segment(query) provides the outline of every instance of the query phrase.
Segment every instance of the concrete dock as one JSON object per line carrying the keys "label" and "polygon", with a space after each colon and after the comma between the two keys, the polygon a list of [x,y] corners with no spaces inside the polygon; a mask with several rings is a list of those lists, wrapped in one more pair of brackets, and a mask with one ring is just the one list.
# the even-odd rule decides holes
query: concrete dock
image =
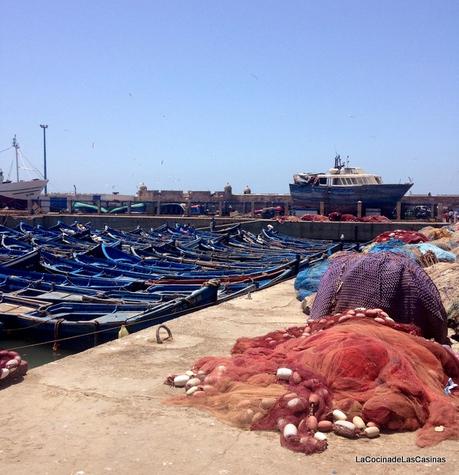
{"label": "concrete dock", "polygon": [[[415,446],[415,433],[385,435],[373,440],[350,440],[331,435],[327,451],[309,457],[281,448],[278,433],[245,431],[225,425],[206,413],[192,409],[165,406],[163,402],[168,396],[182,391],[165,386],[163,382],[166,374],[188,370],[196,359],[205,355],[227,355],[237,337],[259,335],[271,330],[304,322],[304,316],[296,299],[292,280],[252,295],[251,299],[244,297],[182,317],[167,324],[173,333],[173,340],[162,345],[156,344],[155,327],[29,371],[23,382],[0,391],[0,470],[2,474],[149,474],[295,474],[426,473],[457,474],[459,453],[457,441],[447,441],[435,447],[421,449]],[[359,464],[355,458],[366,456],[398,456],[445,457],[447,463],[387,464]]]}

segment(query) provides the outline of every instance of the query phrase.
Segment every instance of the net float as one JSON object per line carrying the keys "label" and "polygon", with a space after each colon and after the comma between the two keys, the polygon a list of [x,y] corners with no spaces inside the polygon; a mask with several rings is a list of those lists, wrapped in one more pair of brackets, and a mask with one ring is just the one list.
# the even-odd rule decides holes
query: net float
{"label": "net float", "polygon": [[373,317],[377,316],[379,313],[379,311],[375,309],[368,309],[363,313],[368,316]]}
{"label": "net float", "polygon": [[318,427],[318,422],[316,417],[312,415],[310,416],[308,416],[306,420],[306,428],[312,431],[316,431]]}
{"label": "net float", "polygon": [[297,384],[301,383],[302,379],[301,375],[299,373],[295,371],[293,373],[291,378],[294,383]]}
{"label": "net float", "polygon": [[216,388],[214,386],[210,385],[205,385],[202,387],[204,392],[208,395],[216,394],[217,392]]}
{"label": "net float", "polygon": [[346,421],[347,419],[347,418],[346,414],[342,411],[338,409],[334,409],[332,413],[333,417],[336,421]]}
{"label": "net float", "polygon": [[355,425],[352,423],[348,421],[339,420],[335,422],[333,429],[334,433],[341,436],[349,438],[357,438],[356,429]]}
{"label": "net float", "polygon": [[354,416],[356,417],[353,417],[352,422],[358,429],[362,430],[366,428],[366,425],[362,418],[358,416]]}
{"label": "net float", "polygon": [[374,317],[374,321],[379,323],[384,324],[386,323],[386,320],[380,317],[376,317],[375,319]]}
{"label": "net float", "polygon": [[306,406],[303,400],[297,397],[296,398],[290,399],[287,404],[287,407],[294,413],[301,412],[305,410]]}
{"label": "net float", "polygon": [[277,426],[280,431],[283,432],[283,430],[288,423],[287,419],[281,418],[277,420]]}
{"label": "net float", "polygon": [[367,427],[377,427],[376,423],[369,421],[371,422],[367,422]]}
{"label": "net float", "polygon": [[315,432],[314,437],[316,439],[320,441],[328,440],[327,439],[327,435],[325,433],[319,432]]}
{"label": "net float", "polygon": [[381,317],[388,318],[389,316],[386,312],[382,311],[380,312],[379,313],[379,314]]}
{"label": "net float", "polygon": [[295,425],[290,423],[288,423],[284,426],[283,431],[283,435],[285,439],[291,438],[297,436],[298,432],[298,431]]}
{"label": "net float", "polygon": [[356,313],[356,311],[352,309],[349,310],[348,309],[346,313],[349,315],[355,315]]}
{"label": "net float", "polygon": [[315,393],[311,393],[308,400],[309,404],[313,404],[315,405],[319,404],[320,399],[319,395]]}
{"label": "net float", "polygon": [[286,399],[290,399],[298,397],[298,394],[295,392],[290,392],[292,393],[287,393],[283,396],[285,400]]}
{"label": "net float", "polygon": [[188,375],[184,374],[180,375],[178,375],[174,377],[173,383],[175,387],[185,387],[186,384],[190,378]]}
{"label": "net float", "polygon": [[195,374],[193,371],[189,370],[184,373],[184,374],[188,375],[190,378],[196,375]]}
{"label": "net float", "polygon": [[256,412],[253,417],[252,420],[252,424],[254,424],[261,420],[265,415],[261,412]]}
{"label": "net float", "polygon": [[10,359],[10,360],[6,362],[5,367],[6,368],[10,370],[15,369],[16,369],[19,364],[19,361],[15,359]]}
{"label": "net float", "polygon": [[188,388],[195,386],[199,386],[197,385],[201,384],[201,380],[199,378],[193,377],[195,378],[191,378],[187,381],[186,386]]}
{"label": "net float", "polygon": [[286,380],[287,380],[292,376],[293,372],[290,368],[286,368],[282,367],[283,368],[278,368],[276,375],[279,379]]}
{"label": "net float", "polygon": [[349,429],[350,430],[355,430],[356,428],[355,424],[352,423],[352,422],[345,420],[338,420],[334,422],[335,426],[345,427]]}
{"label": "net float", "polygon": [[365,312],[367,309],[364,307],[356,307],[355,310],[357,312]]}
{"label": "net float", "polygon": [[360,317],[361,318],[366,316],[365,313],[361,312],[359,312],[355,314],[356,317]]}
{"label": "net float", "polygon": [[322,432],[329,432],[333,430],[333,424],[332,422],[327,420],[323,420],[318,422],[318,430]]}
{"label": "net float", "polygon": [[273,407],[277,401],[277,399],[273,397],[274,398],[262,398],[260,404],[261,408],[265,409],[269,409]]}
{"label": "net float", "polygon": [[386,320],[390,322],[395,323],[395,320],[393,319],[389,316],[385,317]]}
{"label": "net float", "polygon": [[200,390],[201,389],[197,386],[193,386],[189,388],[188,388],[186,392],[186,395],[189,396],[193,395],[195,392]]}
{"label": "net float", "polygon": [[325,387],[324,389],[323,387],[316,390],[316,393],[319,397],[324,399],[328,397],[329,396],[329,392]]}
{"label": "net float", "polygon": [[365,436],[368,438],[374,438],[379,437],[380,433],[380,431],[378,427],[367,427],[364,431]]}
{"label": "net float", "polygon": [[349,320],[354,315],[343,315],[339,317],[338,321],[339,323]]}

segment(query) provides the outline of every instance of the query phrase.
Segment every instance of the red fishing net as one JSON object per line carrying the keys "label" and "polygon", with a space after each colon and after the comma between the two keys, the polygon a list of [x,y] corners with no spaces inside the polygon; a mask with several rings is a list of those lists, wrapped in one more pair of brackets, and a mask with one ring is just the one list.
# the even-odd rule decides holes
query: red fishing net
{"label": "red fishing net", "polygon": [[393,239],[400,240],[408,244],[413,244],[423,242],[428,242],[429,240],[426,236],[421,233],[413,231],[403,230],[395,230],[393,231],[387,231],[380,234],[373,239],[373,242],[384,242]]}
{"label": "red fishing net", "polygon": [[21,359],[20,355],[16,351],[0,350],[0,389],[15,381],[22,379],[26,373],[28,368],[28,364],[27,361]]}
{"label": "red fishing net", "polygon": [[[242,338],[237,341],[230,357],[203,357],[195,363],[192,377],[185,382],[178,377],[176,386],[186,385],[187,395],[171,398],[170,404],[196,407],[210,412],[223,421],[242,428],[256,430],[281,430],[281,444],[295,451],[308,454],[325,450],[328,444],[322,433],[332,429],[337,433],[353,438],[365,435],[356,428],[343,427],[333,422],[332,410],[341,409],[349,418],[360,416],[367,423],[372,422],[382,430],[392,431],[419,430],[417,440],[418,446],[429,446],[448,438],[459,438],[459,395],[454,389],[449,397],[443,392],[449,378],[459,379],[459,361],[453,353],[439,344],[420,337],[418,329],[412,325],[395,323],[378,310],[363,310],[356,309],[301,326],[277,331],[255,338]],[[174,376],[170,375],[165,383],[174,385]]]}

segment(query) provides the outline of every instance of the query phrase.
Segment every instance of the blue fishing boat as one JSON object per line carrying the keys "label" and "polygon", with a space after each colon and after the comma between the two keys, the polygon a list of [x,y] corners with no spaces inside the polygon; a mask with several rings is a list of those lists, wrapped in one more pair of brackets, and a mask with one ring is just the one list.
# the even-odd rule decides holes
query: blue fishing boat
{"label": "blue fishing boat", "polygon": [[[111,304],[66,302],[53,305],[45,305],[32,299],[4,296],[0,304],[0,320],[4,326],[4,331],[11,335],[19,333],[23,336],[33,337],[34,341],[55,345],[68,349],[81,350],[116,339],[123,325],[131,333],[162,323],[199,308],[203,308],[216,303],[219,281],[211,281],[187,297],[176,299],[166,303],[152,304],[123,304],[117,305]],[[12,305],[22,310],[11,312]]]}

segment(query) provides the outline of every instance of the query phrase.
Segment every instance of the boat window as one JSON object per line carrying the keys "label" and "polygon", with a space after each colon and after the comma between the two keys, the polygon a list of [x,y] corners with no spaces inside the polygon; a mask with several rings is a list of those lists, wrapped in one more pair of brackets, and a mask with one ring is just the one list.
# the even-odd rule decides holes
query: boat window
{"label": "boat window", "polygon": [[326,185],[327,183],[327,178],[325,177],[321,177],[319,180],[319,184],[322,185]]}
{"label": "boat window", "polygon": [[332,184],[334,185],[338,185],[340,184],[340,180],[337,178],[333,178],[332,180]]}

